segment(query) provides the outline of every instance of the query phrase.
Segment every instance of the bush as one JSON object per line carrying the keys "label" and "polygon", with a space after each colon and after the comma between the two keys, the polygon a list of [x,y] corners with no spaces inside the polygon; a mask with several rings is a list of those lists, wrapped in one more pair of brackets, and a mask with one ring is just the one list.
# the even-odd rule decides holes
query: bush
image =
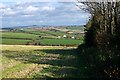
{"label": "bush", "polygon": [[115,50],[110,50],[106,51],[99,49],[98,49],[94,47],[88,47],[84,44],[83,44],[79,46],[78,49],[79,56],[81,63],[85,66],[83,67],[87,67],[87,71],[86,74],[87,72],[89,76],[93,76],[94,77],[96,76],[102,78],[111,78],[109,77],[116,78],[120,78],[120,76],[118,75],[120,72],[119,66],[120,62],[120,56],[117,52],[119,51]]}

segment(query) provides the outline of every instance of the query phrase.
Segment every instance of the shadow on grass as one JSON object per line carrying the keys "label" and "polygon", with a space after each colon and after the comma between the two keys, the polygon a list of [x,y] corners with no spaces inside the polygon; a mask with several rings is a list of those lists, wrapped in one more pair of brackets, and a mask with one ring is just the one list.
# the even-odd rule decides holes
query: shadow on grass
{"label": "shadow on grass", "polygon": [[7,57],[8,58],[14,59],[21,62],[26,63],[32,63],[40,65],[42,64],[49,65],[48,67],[44,67],[42,71],[39,72],[32,75],[31,77],[36,78],[40,77],[41,78],[98,78],[96,79],[106,78],[106,74],[105,76],[103,69],[104,70],[106,66],[103,66],[106,64],[104,63],[107,58],[105,56],[107,55],[94,48],[87,48],[83,45],[80,45],[78,49],[48,49],[42,50],[36,49],[38,50],[24,51],[26,52],[20,51],[22,52],[14,51],[3,51],[3,56]]}
{"label": "shadow on grass", "polygon": [[80,78],[84,75],[82,75],[79,67],[80,67],[79,59],[77,53],[76,49],[53,49],[41,50],[37,49],[37,50],[22,52],[24,51],[19,52],[21,51],[17,52],[19,51],[3,51],[3,56],[7,57],[8,58],[14,59],[21,62],[25,63],[29,63],[32,64],[30,63],[39,64],[37,65],[46,64],[50,66],[48,67],[43,68],[43,70],[33,75],[33,77],[52,78],[67,78],[65,77],[70,78]]}

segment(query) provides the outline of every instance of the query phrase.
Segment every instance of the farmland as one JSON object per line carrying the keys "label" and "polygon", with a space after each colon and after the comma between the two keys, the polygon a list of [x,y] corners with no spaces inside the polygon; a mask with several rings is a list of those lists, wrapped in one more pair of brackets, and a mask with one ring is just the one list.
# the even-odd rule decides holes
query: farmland
{"label": "farmland", "polygon": [[[1,31],[2,35],[2,37],[1,35],[2,40],[1,44],[16,45],[39,45],[44,46],[42,45],[47,46],[77,46],[82,43],[83,43],[83,36],[84,34],[80,32],[83,32],[83,27],[72,27],[74,28],[68,27],[60,27],[62,28],[58,27],[43,27],[41,28],[22,28],[6,29],[5,31],[5,29]],[[80,29],[79,31],[77,30]]]}
{"label": "farmland", "polygon": [[69,77],[73,78],[76,77],[80,77],[83,75],[81,74],[80,73],[80,69],[76,67],[80,66],[79,65],[78,58],[76,54],[75,48],[66,47],[60,46],[43,46],[45,47],[40,46],[36,46],[20,45],[2,45],[2,68],[3,66],[2,73],[2,78],[58,78]]}
{"label": "farmland", "polygon": [[12,45],[17,44],[25,44],[31,40],[26,40],[14,39],[2,39],[2,44],[14,44]]}
{"label": "farmland", "polygon": [[2,41],[1,43],[0,43],[2,47],[1,49],[2,53],[2,57],[0,61],[2,62],[2,70],[0,70],[1,73],[2,71],[2,76],[0,76],[0,78],[77,78],[86,77],[83,70],[85,68],[83,67],[80,68],[81,64],[79,62],[79,57],[76,49],[79,44],[83,43],[83,38],[84,34],[82,32],[82,27],[80,32],[78,30],[76,26],[74,30],[74,28],[64,27],[52,27],[46,27],[44,28],[20,28],[8,29],[4,29],[1,31],[2,35],[1,37]]}

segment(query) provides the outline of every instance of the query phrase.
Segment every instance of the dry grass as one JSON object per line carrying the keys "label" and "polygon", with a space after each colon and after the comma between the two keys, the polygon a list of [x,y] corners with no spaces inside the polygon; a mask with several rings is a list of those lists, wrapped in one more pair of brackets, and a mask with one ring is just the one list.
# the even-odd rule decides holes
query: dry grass
{"label": "dry grass", "polygon": [[79,65],[77,59],[78,61],[77,55],[76,57],[75,52],[72,47],[56,46],[43,46],[21,45],[2,45],[2,59],[3,67],[2,74],[3,72],[2,78],[35,78],[39,77],[40,78],[51,77],[55,78],[66,77],[73,77],[77,75],[78,77],[79,72],[77,68],[77,65]]}
{"label": "dry grass", "polygon": [[73,47],[59,46],[40,46],[26,45],[0,45],[2,47],[1,50],[5,50],[14,51],[22,51],[31,50],[42,49],[40,50],[47,49],[58,49],[71,48],[75,48],[77,47]]}

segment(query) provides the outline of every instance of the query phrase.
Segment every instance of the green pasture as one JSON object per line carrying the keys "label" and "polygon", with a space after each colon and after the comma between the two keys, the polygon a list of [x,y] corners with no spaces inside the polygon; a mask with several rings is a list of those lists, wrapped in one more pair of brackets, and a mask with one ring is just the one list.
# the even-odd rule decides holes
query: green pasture
{"label": "green pasture", "polygon": [[68,39],[45,39],[38,41],[42,44],[51,45],[78,45],[84,42],[82,41],[84,40],[80,40]]}
{"label": "green pasture", "polygon": [[5,38],[3,37],[8,38],[25,38],[32,39],[39,38],[39,35],[37,35],[25,33],[12,32],[2,32],[2,37]]}
{"label": "green pasture", "polygon": [[31,42],[31,40],[26,40],[14,39],[2,39],[2,42],[0,43],[4,44],[8,44],[11,45],[9,44],[13,45],[26,44],[27,42]]}
{"label": "green pasture", "polygon": [[[73,33],[75,34],[68,34],[65,32],[57,30],[57,28],[55,29],[45,29],[41,30],[43,29],[29,28],[22,28],[24,29],[20,28],[20,30],[18,27],[18,29],[10,31],[11,30],[7,31],[3,31],[2,33],[2,37],[1,35],[2,40],[1,44],[12,44],[10,45],[14,44],[15,45],[24,44],[24,45],[28,43],[32,45],[36,44],[39,45],[37,44],[41,45],[39,44],[44,45],[78,45],[82,43],[83,43],[83,38],[82,36],[84,35],[77,34]],[[66,35],[67,37],[68,38],[63,38],[63,35]],[[71,38],[73,36],[77,39],[71,39]],[[58,36],[61,36],[60,40],[59,38],[58,40]],[[63,26],[61,29],[63,28],[64,30]]]}

